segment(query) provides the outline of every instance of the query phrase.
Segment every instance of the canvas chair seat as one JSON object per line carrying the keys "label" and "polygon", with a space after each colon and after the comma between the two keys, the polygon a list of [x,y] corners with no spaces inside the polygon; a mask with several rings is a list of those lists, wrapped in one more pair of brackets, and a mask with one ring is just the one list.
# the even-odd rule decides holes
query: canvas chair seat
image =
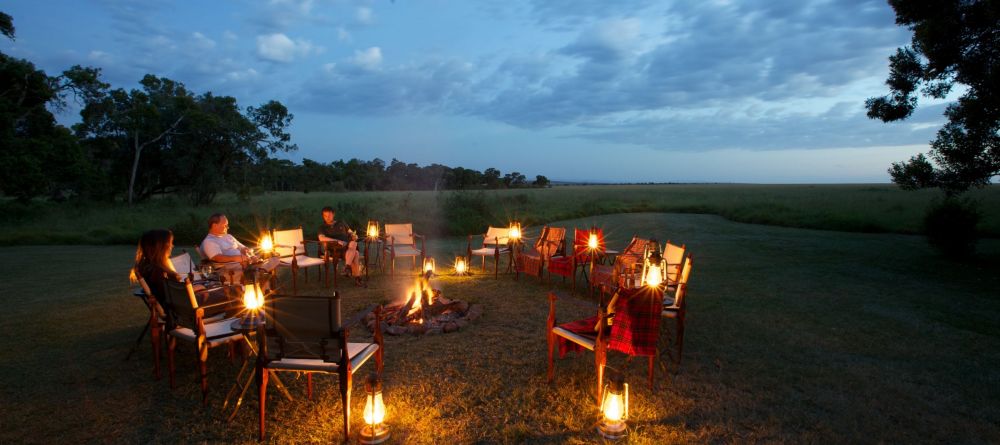
{"label": "canvas chair seat", "polygon": [[[339,365],[335,362],[327,362],[320,359],[286,358],[269,361],[266,366],[268,369],[288,371],[313,371],[333,373],[338,372]],[[379,346],[373,343],[353,343],[349,342],[347,347],[352,369],[356,369],[363,365],[369,359],[374,356]]]}
{"label": "canvas chair seat", "polygon": [[[306,267],[319,266],[324,264],[324,260],[319,258],[310,257],[303,255],[295,255],[295,261],[299,267]],[[280,259],[281,265],[284,266],[291,266],[292,262],[292,257],[285,257]]]}
{"label": "canvas chair seat", "polygon": [[420,250],[410,245],[394,245],[394,254],[396,257],[411,256],[419,256],[422,254]]}
{"label": "canvas chair seat", "polygon": [[[482,247],[484,248],[474,249],[469,251],[471,255],[480,256],[492,256],[496,253],[496,249],[492,247]],[[500,247],[499,252],[501,254],[507,253],[511,250],[506,247]]]}
{"label": "canvas chair seat", "polygon": [[552,329],[553,333],[589,350],[594,350],[596,343],[596,335],[592,336],[583,335],[569,330],[559,326]]}
{"label": "canvas chair seat", "polygon": [[[206,340],[209,346],[212,347],[223,344],[227,342],[237,340],[241,338],[242,334],[232,331],[231,326],[231,322],[239,320],[236,318],[222,319],[218,321],[209,323],[206,318],[205,330]],[[185,327],[178,327],[170,332],[169,335],[173,336],[186,341],[192,342],[196,342],[196,335],[192,329]]]}

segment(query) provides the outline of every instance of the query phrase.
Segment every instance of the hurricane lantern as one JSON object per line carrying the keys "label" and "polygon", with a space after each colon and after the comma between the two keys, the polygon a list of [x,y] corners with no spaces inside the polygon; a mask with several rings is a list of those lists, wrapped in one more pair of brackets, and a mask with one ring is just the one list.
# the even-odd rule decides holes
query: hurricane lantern
{"label": "hurricane lantern", "polygon": [[379,236],[379,231],[378,222],[375,220],[369,220],[367,224],[366,235],[369,241],[377,239]]}
{"label": "hurricane lantern", "polygon": [[435,273],[435,261],[432,257],[428,257],[423,260],[423,265],[422,269],[424,274],[431,274]]}
{"label": "hurricane lantern", "polygon": [[628,385],[620,373],[614,372],[609,375],[608,382],[604,387],[600,410],[602,418],[597,428],[602,437],[612,440],[622,439],[627,434],[627,426],[625,421],[628,417]]}
{"label": "hurricane lantern", "polygon": [[467,273],[467,264],[466,260],[464,256],[456,256],[454,264],[454,270],[457,275],[463,275]]}
{"label": "hurricane lantern", "polygon": [[509,224],[508,236],[511,241],[515,242],[519,242],[522,236],[521,225],[519,221],[514,221]]}
{"label": "hurricane lantern", "polygon": [[272,239],[270,235],[264,234],[261,238],[259,242],[259,249],[262,254],[269,253],[273,252],[274,248],[274,244]]}
{"label": "hurricane lantern", "polygon": [[378,444],[387,440],[389,436],[388,427],[384,424],[384,420],[386,412],[383,397],[381,380],[376,372],[372,372],[366,381],[365,386],[366,400],[364,408],[363,417],[365,425],[361,431],[360,440],[361,444]]}
{"label": "hurricane lantern", "polygon": [[652,248],[648,247],[644,255],[644,261],[640,285],[641,287],[646,286],[653,288],[657,288],[666,282],[666,278],[667,266],[666,261],[660,252],[655,240],[651,240]]}
{"label": "hurricane lantern", "polygon": [[599,246],[599,242],[597,234],[595,229],[591,229],[589,234],[587,246],[589,250],[593,251],[597,250]]}
{"label": "hurricane lantern", "polygon": [[242,321],[243,327],[251,327],[256,325],[259,321],[259,312],[264,303],[264,295],[258,283],[248,283],[245,287],[243,297],[243,301],[246,311]]}

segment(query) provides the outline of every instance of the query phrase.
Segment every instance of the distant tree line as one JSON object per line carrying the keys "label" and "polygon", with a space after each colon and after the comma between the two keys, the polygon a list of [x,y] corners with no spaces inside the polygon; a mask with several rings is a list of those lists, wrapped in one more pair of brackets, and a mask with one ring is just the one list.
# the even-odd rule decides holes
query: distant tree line
{"label": "distant tree line", "polygon": [[529,182],[524,174],[513,172],[502,175],[498,169],[488,168],[481,172],[461,167],[450,167],[436,163],[426,166],[420,166],[414,163],[407,163],[394,159],[387,165],[383,160],[377,158],[369,161],[354,159],[322,163],[306,159],[299,165],[287,160],[268,158],[257,166],[256,175],[250,182],[251,186],[259,190],[288,191],[364,191],[387,190],[453,190],[546,187],[551,183],[544,175],[537,175],[535,179]]}
{"label": "distant tree line", "polygon": [[[256,107],[240,108],[235,98],[191,91],[182,83],[147,73],[137,89],[113,89],[100,78],[100,69],[76,66],[52,77],[27,60],[11,57],[0,52],[0,192],[26,202],[36,197],[50,197],[57,200],[72,197],[135,203],[159,194],[176,194],[197,205],[210,203],[219,191],[232,191],[244,196],[267,190],[325,191],[354,190],[408,190],[508,188],[549,185],[548,179],[539,175],[530,184],[525,176],[515,171],[502,176],[500,171],[491,167],[482,172],[434,164],[423,167],[394,160],[387,166],[381,159],[338,161],[325,164],[306,159],[300,165],[272,156],[297,150],[287,131],[293,117],[284,105],[273,100]],[[81,122],[69,129],[57,123],[52,112],[64,110],[71,99],[81,106]],[[0,12],[0,32],[12,40],[16,37],[12,17]]]}

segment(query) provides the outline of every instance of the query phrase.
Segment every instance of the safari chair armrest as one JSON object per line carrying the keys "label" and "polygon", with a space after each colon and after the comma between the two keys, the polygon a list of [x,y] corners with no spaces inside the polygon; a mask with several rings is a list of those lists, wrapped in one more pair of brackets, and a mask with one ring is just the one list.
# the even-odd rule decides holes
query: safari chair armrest
{"label": "safari chair armrest", "polygon": [[210,309],[222,308],[224,309],[229,307],[234,304],[235,300],[226,301],[205,305],[199,306],[198,309],[203,314],[205,310]]}

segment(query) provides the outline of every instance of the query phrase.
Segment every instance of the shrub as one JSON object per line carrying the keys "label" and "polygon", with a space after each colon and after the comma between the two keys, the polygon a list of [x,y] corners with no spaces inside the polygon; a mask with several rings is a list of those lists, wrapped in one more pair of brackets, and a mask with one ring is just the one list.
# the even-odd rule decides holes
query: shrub
{"label": "shrub", "polygon": [[947,256],[955,258],[969,257],[973,254],[978,237],[977,227],[980,217],[976,204],[972,201],[949,197],[939,202],[932,204],[924,218],[924,229],[929,243]]}

